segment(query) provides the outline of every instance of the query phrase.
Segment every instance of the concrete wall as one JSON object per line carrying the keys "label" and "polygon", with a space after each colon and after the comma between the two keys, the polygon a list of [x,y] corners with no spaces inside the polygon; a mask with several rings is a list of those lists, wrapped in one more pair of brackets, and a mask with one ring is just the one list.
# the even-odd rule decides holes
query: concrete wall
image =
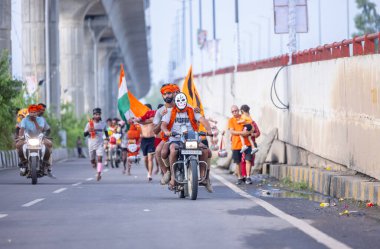
{"label": "concrete wall", "polygon": [[230,108],[233,103],[238,105],[247,104],[251,107],[251,113],[263,133],[267,133],[274,128],[278,128],[278,140],[294,147],[302,149],[333,162],[340,164],[378,179],[380,179],[380,154],[378,150],[380,143],[380,108],[378,94],[380,83],[380,71],[377,66],[380,61],[380,55],[369,55],[289,66],[283,69],[277,79],[276,87],[280,98],[284,103],[289,103],[289,110],[282,110],[275,108],[271,101],[270,92],[273,79],[279,68],[264,69],[238,73],[236,84],[230,84],[233,80],[232,74],[218,75],[195,80],[207,113],[219,120],[219,128],[226,128],[226,117],[230,117]]}

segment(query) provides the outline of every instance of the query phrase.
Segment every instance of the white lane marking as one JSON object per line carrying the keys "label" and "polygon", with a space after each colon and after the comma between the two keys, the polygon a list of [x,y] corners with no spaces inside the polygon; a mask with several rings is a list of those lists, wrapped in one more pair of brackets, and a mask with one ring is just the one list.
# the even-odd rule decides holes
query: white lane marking
{"label": "white lane marking", "polygon": [[87,178],[86,181],[90,181],[94,179],[92,178]]}
{"label": "white lane marking", "polygon": [[304,221],[296,218],[284,212],[263,200],[250,195],[225,179],[224,177],[211,173],[212,176],[218,180],[238,194],[254,202],[262,207],[274,215],[286,221],[314,239],[318,242],[324,245],[329,248],[352,249],[352,248],[333,238],[315,228]]}
{"label": "white lane marking", "polygon": [[61,188],[59,189],[54,191],[53,193],[60,193],[68,189],[66,188]]}
{"label": "white lane marking", "polygon": [[103,172],[108,172],[110,170],[108,169],[104,169]]}
{"label": "white lane marking", "polygon": [[22,205],[22,207],[29,207],[35,204],[44,200],[44,198],[40,198],[42,199],[37,199]]}
{"label": "white lane marking", "polygon": [[72,186],[77,186],[83,183],[81,182],[77,182],[79,183],[72,184]]}
{"label": "white lane marking", "polygon": [[5,217],[9,215],[7,214],[0,214],[0,218],[4,218]]}
{"label": "white lane marking", "polygon": [[152,210],[148,209],[145,209],[142,211],[146,212],[150,212]]}

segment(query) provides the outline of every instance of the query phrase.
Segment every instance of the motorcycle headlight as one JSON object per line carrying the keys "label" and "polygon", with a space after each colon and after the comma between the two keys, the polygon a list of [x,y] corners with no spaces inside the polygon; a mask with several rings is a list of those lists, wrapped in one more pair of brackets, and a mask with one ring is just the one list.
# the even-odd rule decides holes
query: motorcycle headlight
{"label": "motorcycle headlight", "polygon": [[196,141],[186,141],[185,144],[185,149],[197,149],[198,147],[198,142]]}
{"label": "motorcycle headlight", "polygon": [[128,146],[128,150],[131,152],[136,152],[137,150],[137,145],[135,144],[129,144]]}
{"label": "motorcycle headlight", "polygon": [[38,139],[32,138],[28,140],[28,144],[32,146],[38,146],[40,144],[40,140]]}

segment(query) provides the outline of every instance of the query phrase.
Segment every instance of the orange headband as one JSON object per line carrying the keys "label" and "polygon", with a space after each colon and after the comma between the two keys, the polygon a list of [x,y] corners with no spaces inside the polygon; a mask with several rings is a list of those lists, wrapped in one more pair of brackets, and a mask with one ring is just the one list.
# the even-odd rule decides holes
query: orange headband
{"label": "orange headband", "polygon": [[173,84],[172,86],[173,92],[180,92],[180,89],[177,85]]}
{"label": "orange headband", "polygon": [[40,111],[38,105],[31,105],[28,107],[28,111],[29,113],[34,112],[39,112]]}
{"label": "orange headband", "polygon": [[165,94],[165,93],[169,92],[173,93],[173,86],[172,84],[168,84],[168,85],[162,87],[161,90],[161,94]]}

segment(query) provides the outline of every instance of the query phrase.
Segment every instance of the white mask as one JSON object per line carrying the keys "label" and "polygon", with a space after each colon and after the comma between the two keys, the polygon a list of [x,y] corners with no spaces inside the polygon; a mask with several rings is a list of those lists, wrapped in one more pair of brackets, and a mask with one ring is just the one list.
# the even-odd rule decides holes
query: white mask
{"label": "white mask", "polygon": [[185,94],[183,93],[178,93],[175,98],[175,104],[178,109],[181,110],[185,109],[187,105],[187,98]]}

